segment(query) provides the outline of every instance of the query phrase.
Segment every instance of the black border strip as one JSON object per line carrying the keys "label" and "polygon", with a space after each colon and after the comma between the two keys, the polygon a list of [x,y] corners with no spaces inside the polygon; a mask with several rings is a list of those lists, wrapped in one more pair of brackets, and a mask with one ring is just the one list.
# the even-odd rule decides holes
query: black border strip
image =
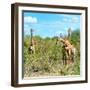
{"label": "black border strip", "polygon": [[29,7],[38,7],[51,8],[57,8],[70,9],[75,9],[80,10],[84,10],[88,7],[78,6],[71,6],[59,5],[54,5],[44,4],[40,4],[28,3],[14,3],[18,6]]}

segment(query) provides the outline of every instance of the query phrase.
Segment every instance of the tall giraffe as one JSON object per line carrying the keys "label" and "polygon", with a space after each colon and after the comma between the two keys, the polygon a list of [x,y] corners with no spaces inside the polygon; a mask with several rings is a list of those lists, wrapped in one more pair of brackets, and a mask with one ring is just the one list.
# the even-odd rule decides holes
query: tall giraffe
{"label": "tall giraffe", "polygon": [[31,37],[30,42],[29,51],[32,55],[34,53],[35,55],[35,44],[36,44],[34,39],[33,38],[33,29],[30,30]]}

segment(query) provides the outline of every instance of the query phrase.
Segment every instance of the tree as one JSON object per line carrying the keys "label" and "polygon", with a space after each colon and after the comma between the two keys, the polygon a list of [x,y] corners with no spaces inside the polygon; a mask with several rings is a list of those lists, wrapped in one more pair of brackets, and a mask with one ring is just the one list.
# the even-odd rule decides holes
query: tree
{"label": "tree", "polygon": [[73,31],[71,35],[71,43],[74,43],[72,44],[77,45],[77,43],[80,43],[80,30],[78,29],[74,31]]}

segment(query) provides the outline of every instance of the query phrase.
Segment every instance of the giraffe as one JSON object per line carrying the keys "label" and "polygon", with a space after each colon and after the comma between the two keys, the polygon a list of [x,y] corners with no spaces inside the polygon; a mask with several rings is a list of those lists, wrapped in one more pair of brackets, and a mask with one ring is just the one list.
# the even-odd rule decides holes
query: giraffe
{"label": "giraffe", "polygon": [[32,41],[30,42],[32,42],[29,47],[29,51],[31,54],[35,54],[35,47],[36,43],[34,39],[32,39]]}
{"label": "giraffe", "polygon": [[31,29],[30,31],[31,37],[30,42],[29,51],[32,55],[34,53],[35,55],[35,47],[36,43],[34,39],[33,38],[33,31],[35,30]]}
{"label": "giraffe", "polygon": [[58,41],[62,42],[63,46],[62,46],[63,60],[63,64],[67,64],[69,62],[74,62],[75,57],[76,49],[70,42],[68,39],[59,38]]}

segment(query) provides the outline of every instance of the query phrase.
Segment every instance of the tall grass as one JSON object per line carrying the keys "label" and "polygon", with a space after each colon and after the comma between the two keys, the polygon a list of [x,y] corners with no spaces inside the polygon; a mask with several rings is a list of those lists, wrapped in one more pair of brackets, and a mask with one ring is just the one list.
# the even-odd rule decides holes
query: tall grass
{"label": "tall grass", "polygon": [[76,38],[74,36],[72,40],[72,42],[75,46],[77,50],[77,54],[75,58],[75,62],[71,64],[63,65],[62,54],[62,48],[60,44],[61,43],[56,44],[56,38],[44,38],[44,39],[38,36],[34,36],[33,38],[38,42],[36,42],[35,51],[36,49],[35,54],[30,54],[28,50],[30,43],[30,38],[29,36],[25,36],[24,39],[24,77],[30,77],[45,76],[59,76],[74,75],[80,75],[80,48],[79,50],[80,46],[80,41],[78,41],[79,38],[76,39],[78,40],[73,40],[74,39]]}

